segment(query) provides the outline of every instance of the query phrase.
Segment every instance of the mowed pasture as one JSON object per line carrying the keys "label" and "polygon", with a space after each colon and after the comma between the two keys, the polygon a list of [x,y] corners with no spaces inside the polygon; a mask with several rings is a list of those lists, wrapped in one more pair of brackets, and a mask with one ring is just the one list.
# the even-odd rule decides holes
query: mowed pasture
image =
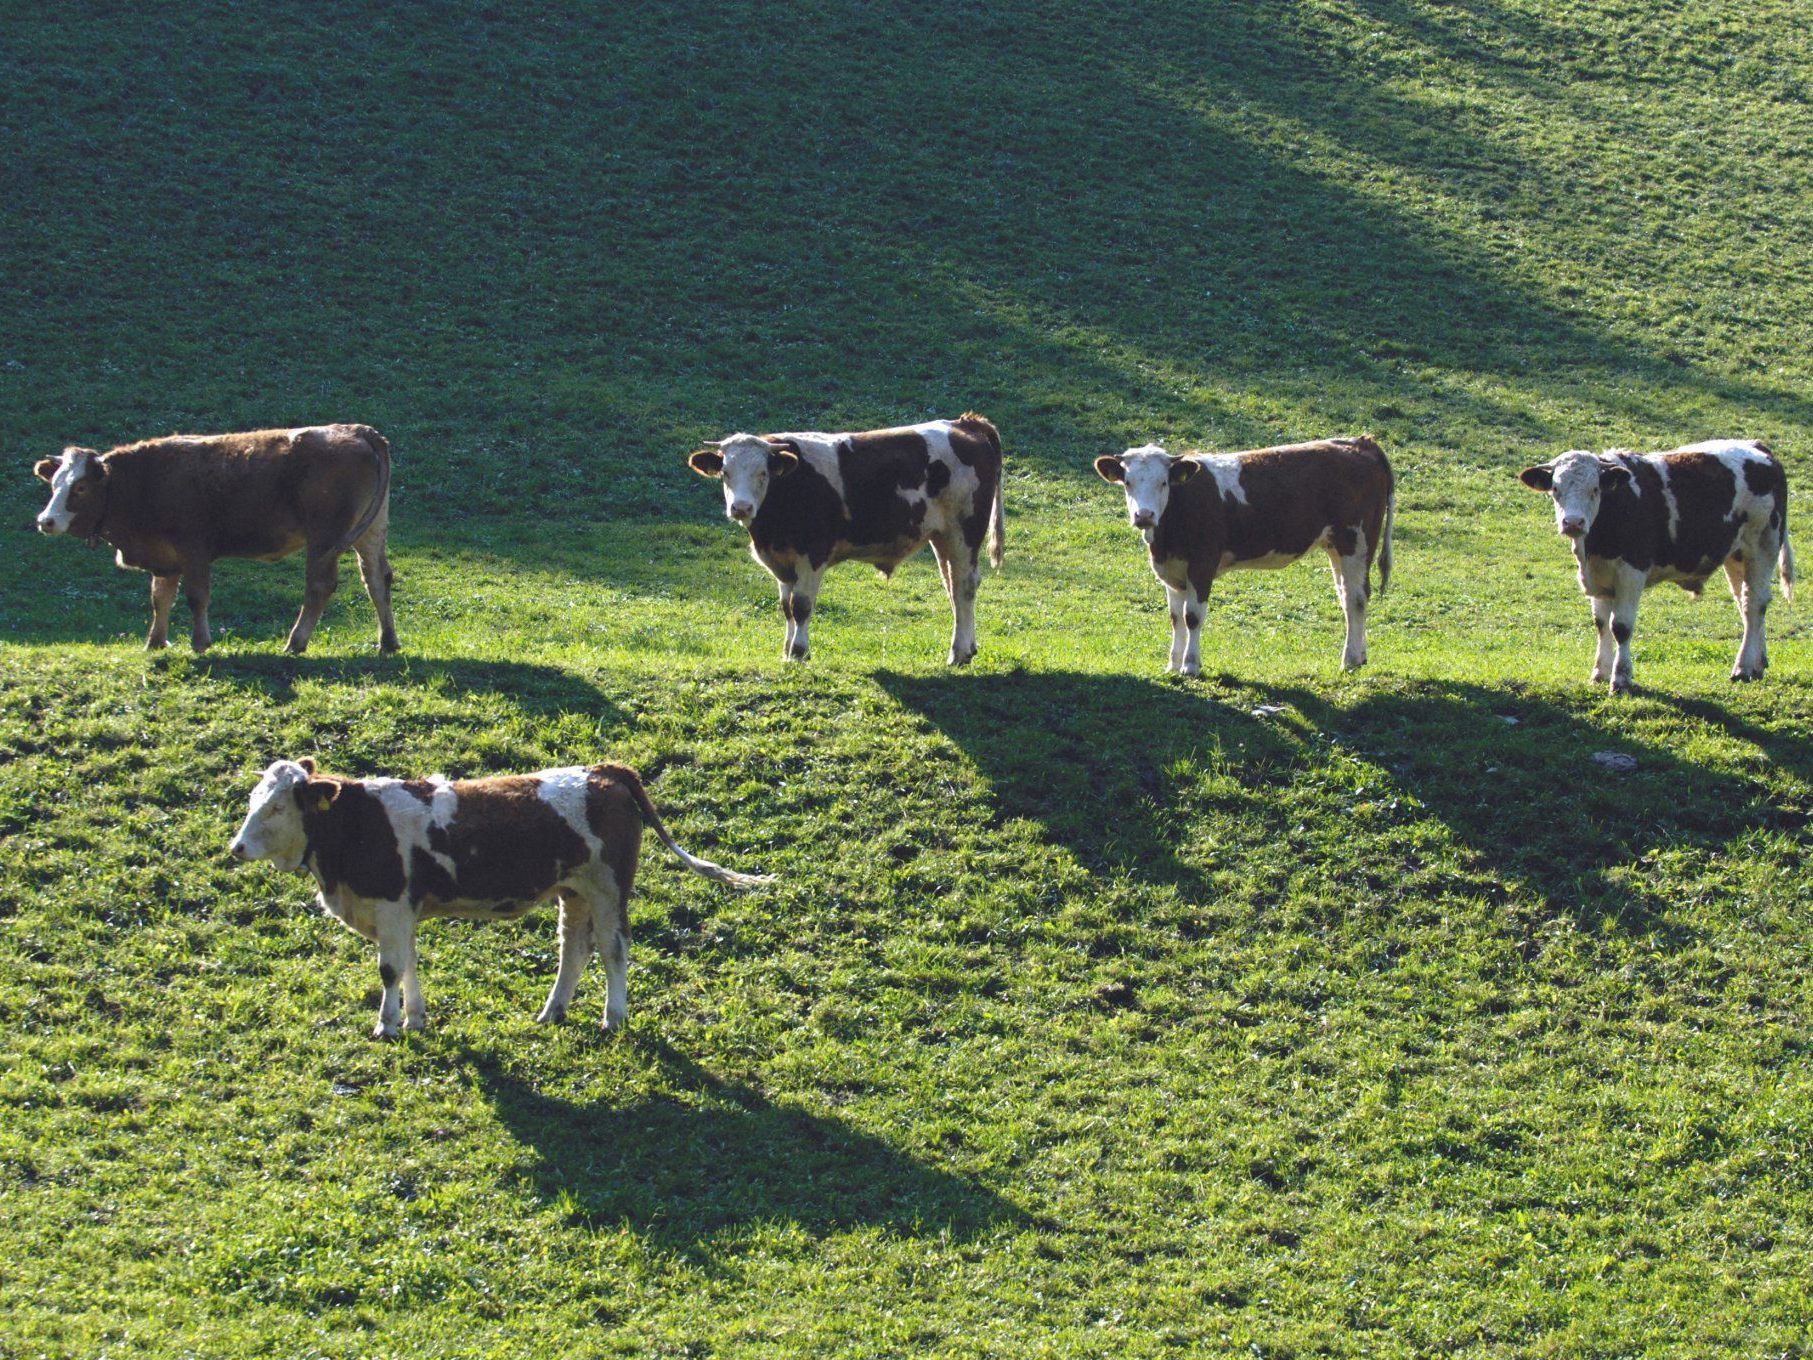
{"label": "mowed pasture", "polygon": [[[703,5],[16,7],[5,22],[0,367],[0,1282],[0,1356],[1803,1356],[1813,1352],[1812,612],[1777,600],[1765,683],[1728,685],[1741,624],[1722,585],[1645,597],[1631,698],[1589,684],[1591,620],[1549,507],[1515,473],[1564,449],[1762,436],[1783,455],[1803,564],[1813,545],[1813,39],[1796,4],[1682,7],[1656,0]],[[305,753],[337,773],[469,776],[607,759],[633,764],[688,850],[780,881],[740,895],[687,875],[648,836],[632,911],[629,1034],[606,1038],[596,964],[564,1027],[533,1025],[556,960],[555,919],[422,931],[429,1031],[376,1044],[374,951],[312,908],[312,886],[225,854],[260,768]],[[144,653],[148,579],[77,543],[33,535],[34,460],[76,443],[338,420],[368,421],[391,439],[399,657],[381,658],[352,562],[306,658],[283,655],[302,565],[220,564],[209,654]],[[868,428],[976,409],[999,425],[1006,454],[1007,561],[981,584],[977,662],[947,671],[948,612],[928,554],[886,581],[854,564],[827,575],[806,666],[783,665],[773,587],[685,454],[735,430]],[[1399,474],[1396,571],[1372,611],[1369,668],[1340,674],[1341,616],[1323,559],[1218,584],[1197,681],[1165,677],[1165,598],[1093,457],[1144,442],[1222,449],[1365,430],[1381,439]]]}

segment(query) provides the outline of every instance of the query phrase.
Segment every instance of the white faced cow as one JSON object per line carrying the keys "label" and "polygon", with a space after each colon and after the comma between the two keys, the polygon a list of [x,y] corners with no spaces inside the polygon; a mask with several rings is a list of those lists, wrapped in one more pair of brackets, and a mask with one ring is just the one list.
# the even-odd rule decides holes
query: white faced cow
{"label": "white faced cow", "polygon": [[1582,590],[1591,598],[1597,645],[1592,681],[1609,681],[1612,694],[1632,688],[1631,641],[1642,591],[1649,585],[1672,581],[1697,596],[1721,564],[1744,619],[1743,638],[1731,677],[1734,681],[1760,679],[1768,666],[1764,621],[1778,564],[1784,592],[1792,597],[1794,563],[1787,530],[1787,484],[1781,464],[1762,441],[1712,440],[1659,453],[1569,451],[1546,464],[1523,469],[1520,480],[1554,498],[1557,530],[1572,543]]}
{"label": "white faced cow", "polygon": [[929,541],[938,562],[955,619],[948,663],[965,665],[977,652],[974,605],[980,577],[980,552],[986,535],[991,565],[1000,567],[1003,549],[1002,455],[998,432],[986,418],[969,412],[956,419],[857,433],[735,434],[689,455],[688,464],[703,477],[722,478],[727,517],[748,528],[752,556],[776,578],[785,628],[783,656],[803,661],[809,654],[808,624],[824,571],[844,559],[870,563],[888,575]]}
{"label": "white faced cow", "polygon": [[1167,588],[1173,634],[1168,671],[1194,676],[1200,672],[1200,631],[1212,582],[1230,571],[1284,567],[1319,545],[1327,550],[1347,620],[1342,666],[1350,671],[1367,663],[1366,608],[1371,595],[1370,570],[1376,557],[1381,593],[1390,581],[1395,500],[1394,475],[1385,454],[1370,436],[1272,447],[1230,454],[1173,456],[1154,443],[1096,459],[1097,473],[1124,488],[1130,521],[1146,541],[1153,571]]}
{"label": "white faced cow", "polygon": [[516,919],[547,900],[560,906],[560,951],[557,978],[537,1021],[562,1021],[597,942],[603,946],[607,977],[606,1030],[627,1023],[628,904],[645,822],[689,869],[721,883],[747,888],[771,879],[737,873],[689,854],[672,839],[633,769],[610,764],[468,781],[337,778],[318,774],[312,759],[273,762],[251,795],[250,811],[229,849],[242,860],[270,860],[281,870],[313,874],[322,909],[377,946],[383,995],[374,1038],[425,1026],[427,1015],[417,979],[416,932],[420,920],[441,916],[486,920]]}
{"label": "white faced cow", "polygon": [[34,469],[51,486],[51,499],[36,521],[41,532],[114,545],[118,566],[150,571],[153,620],[146,646],[165,647],[170,613],[180,584],[191,608],[191,646],[200,653],[211,644],[208,616],[212,563],[224,556],[272,561],[306,549],[306,586],[303,606],[287,640],[290,652],[303,652],[338,581],[338,559],[351,548],[380,621],[379,648],[388,654],[398,647],[391,605],[393,577],[386,551],[390,462],[389,441],[368,425],[340,425],[207,436],[174,435],[115,448],[107,453],[72,446]]}

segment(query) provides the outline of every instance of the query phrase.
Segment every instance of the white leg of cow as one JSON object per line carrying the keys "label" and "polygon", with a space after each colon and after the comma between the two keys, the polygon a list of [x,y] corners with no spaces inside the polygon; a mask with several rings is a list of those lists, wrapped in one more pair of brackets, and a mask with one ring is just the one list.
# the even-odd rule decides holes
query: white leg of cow
{"label": "white leg of cow", "polygon": [[1368,658],[1366,636],[1366,611],[1370,592],[1369,567],[1364,536],[1356,534],[1356,546],[1352,552],[1340,555],[1332,545],[1328,549],[1336,590],[1344,611],[1346,629],[1341,668],[1350,671],[1364,667]]}
{"label": "white leg of cow", "polygon": [[180,577],[176,575],[152,577],[150,591],[153,618],[146,644],[147,650],[160,650],[166,647],[168,642],[168,627],[172,608],[180,587]]}
{"label": "white leg of cow", "polygon": [[793,584],[783,581],[778,583],[779,605],[784,621],[783,660],[792,658],[796,634],[796,626],[793,615],[793,604],[794,588]]}
{"label": "white leg of cow", "polygon": [[603,1026],[608,1031],[619,1031],[628,1024],[627,995],[627,965],[630,934],[626,903],[616,884],[607,876],[607,881],[600,886],[593,900],[595,926],[607,979],[607,998]]}
{"label": "white leg of cow", "polygon": [[565,1019],[580,981],[590,960],[594,946],[594,911],[591,903],[578,892],[561,894],[559,925],[559,962],[555,982],[543,1007],[536,1017],[537,1023],[557,1023]]}
{"label": "white leg of cow", "polygon": [[420,987],[418,971],[418,953],[412,937],[412,946],[409,951],[407,963],[400,982],[402,996],[403,1014],[402,1026],[404,1030],[420,1031],[425,1029],[427,1024],[425,1001]]}
{"label": "white leg of cow", "polygon": [[379,955],[379,970],[382,992],[378,1020],[372,1032],[374,1038],[390,1038],[398,1036],[402,1014],[402,984],[404,977],[414,971],[416,948],[416,919],[413,909],[404,901],[379,903],[373,911]]}
{"label": "white leg of cow", "polygon": [[1167,674],[1182,672],[1189,636],[1185,620],[1185,609],[1191,597],[1189,590],[1180,590],[1166,583],[1165,587],[1172,634],[1171,647],[1167,668]]}
{"label": "white leg of cow", "polygon": [[376,611],[379,623],[379,651],[384,654],[395,653],[399,648],[392,608],[392,591],[394,575],[387,556],[387,515],[381,517],[354,546],[363,582]]}
{"label": "white leg of cow", "polygon": [[1612,629],[1616,651],[1610,690],[1614,694],[1627,692],[1633,689],[1631,646],[1645,574],[1626,567],[1619,567],[1612,607]]}
{"label": "white leg of cow", "polygon": [[1596,654],[1590,679],[1596,683],[1605,683],[1611,676],[1615,659],[1613,636],[1613,608],[1611,599],[1595,596],[1590,599],[1596,636]]}
{"label": "white leg of cow", "polygon": [[208,612],[211,595],[211,565],[204,562],[189,565],[182,574],[187,604],[191,614],[191,638],[193,650],[198,654],[206,651],[211,643]]}
{"label": "white leg of cow", "polygon": [[1186,631],[1186,644],[1180,671],[1185,676],[1197,676],[1200,672],[1201,631],[1206,614],[1207,600],[1206,593],[1198,593],[1192,585],[1184,591],[1184,623]]}
{"label": "white leg of cow", "polygon": [[932,539],[932,543],[953,612],[953,633],[947,661],[951,665],[966,665],[977,653],[975,603],[980,581],[979,553],[959,536]]}
{"label": "white leg of cow", "polygon": [[812,573],[802,570],[796,579],[786,606],[792,631],[786,642],[785,658],[804,662],[809,656],[809,623],[822,577],[822,572]]}
{"label": "white leg of cow", "polygon": [[1734,568],[1733,562],[1726,562],[1727,577],[1732,578],[1733,592],[1738,598],[1744,621],[1743,638],[1731,678],[1735,681],[1762,679],[1768,665],[1765,632],[1765,618],[1772,591],[1772,576],[1779,547],[1764,546],[1769,550],[1748,556],[1745,563]]}

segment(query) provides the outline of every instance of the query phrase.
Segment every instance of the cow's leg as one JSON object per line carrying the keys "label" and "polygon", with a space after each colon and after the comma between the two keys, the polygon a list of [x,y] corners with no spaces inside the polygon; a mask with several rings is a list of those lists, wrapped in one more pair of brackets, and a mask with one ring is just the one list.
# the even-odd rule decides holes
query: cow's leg
{"label": "cow's leg", "polygon": [[932,539],[933,552],[938,561],[953,614],[953,633],[947,661],[949,665],[965,665],[977,654],[975,602],[980,580],[979,551],[957,535]]}
{"label": "cow's leg", "polygon": [[311,548],[306,567],[306,579],[304,603],[287,641],[287,651],[299,654],[305,651],[321,616],[338,585],[338,558],[325,555],[316,555]]}
{"label": "cow's leg", "polygon": [[379,970],[382,992],[378,1020],[372,1032],[373,1038],[391,1038],[398,1035],[402,1012],[403,979],[414,972],[416,949],[416,919],[413,909],[404,901],[380,902],[373,911],[379,955]]}
{"label": "cow's leg", "polygon": [[1351,552],[1341,554],[1331,542],[1328,549],[1335,586],[1344,611],[1346,630],[1341,668],[1350,671],[1363,667],[1368,660],[1366,637],[1366,612],[1370,594],[1370,564],[1363,534],[1356,534],[1355,546]]}
{"label": "cow's leg", "polygon": [[783,660],[790,658],[793,654],[796,630],[793,613],[794,584],[786,581],[778,581],[779,608],[784,620]]}
{"label": "cow's leg", "polygon": [[801,570],[791,587],[783,586],[783,612],[790,628],[784,643],[784,659],[803,661],[809,657],[809,623],[822,577],[822,571],[814,572]]}
{"label": "cow's leg", "polygon": [[1183,614],[1186,633],[1186,644],[1179,672],[1186,676],[1198,676],[1201,668],[1200,652],[1202,627],[1206,616],[1207,590],[1200,591],[1192,584],[1182,592],[1184,603]]}
{"label": "cow's leg", "polygon": [[630,931],[626,898],[612,878],[600,884],[593,899],[594,921],[607,978],[607,998],[603,1027],[608,1031],[619,1031],[627,1025],[627,965]]}
{"label": "cow's leg", "polygon": [[153,617],[146,644],[147,650],[161,650],[167,646],[170,614],[180,586],[180,575],[154,575],[151,580],[150,593]]}
{"label": "cow's leg", "polygon": [[1625,567],[1619,567],[1612,604],[1612,631],[1616,650],[1610,692],[1615,694],[1628,692],[1633,688],[1631,646],[1641,595],[1645,581],[1644,573]]}
{"label": "cow's leg", "polygon": [[418,953],[412,936],[411,946],[400,982],[403,1008],[402,1029],[418,1031],[426,1029],[426,1010],[418,975]]}
{"label": "cow's leg", "polygon": [[1613,606],[1610,597],[1594,596],[1590,599],[1596,636],[1596,649],[1594,665],[1590,677],[1594,683],[1604,683],[1611,677],[1615,658],[1613,635]]}
{"label": "cow's leg", "polygon": [[1727,560],[1726,570],[1742,612],[1744,623],[1743,638],[1731,678],[1735,681],[1762,679],[1768,665],[1765,631],[1765,618],[1772,591],[1772,576],[1779,547],[1765,544],[1762,550],[1748,555],[1742,563]]}
{"label": "cow's leg", "polygon": [[1191,593],[1187,590],[1180,590],[1166,583],[1165,587],[1172,634],[1171,648],[1167,668],[1167,674],[1180,672],[1183,666],[1189,635],[1185,620],[1185,610]]}
{"label": "cow's leg", "polygon": [[191,613],[191,640],[193,650],[198,654],[206,651],[211,644],[208,611],[211,594],[211,564],[203,561],[186,565],[183,574],[186,601]]}
{"label": "cow's leg", "polygon": [[376,611],[379,623],[379,649],[382,654],[395,653],[399,648],[392,609],[392,591],[394,575],[387,558],[387,515],[381,517],[354,546],[362,579]]}
{"label": "cow's leg", "polygon": [[536,1017],[537,1023],[556,1023],[565,1019],[577,988],[589,962],[594,948],[594,915],[591,903],[577,891],[566,891],[560,895],[559,944],[559,960],[556,979],[543,1007]]}

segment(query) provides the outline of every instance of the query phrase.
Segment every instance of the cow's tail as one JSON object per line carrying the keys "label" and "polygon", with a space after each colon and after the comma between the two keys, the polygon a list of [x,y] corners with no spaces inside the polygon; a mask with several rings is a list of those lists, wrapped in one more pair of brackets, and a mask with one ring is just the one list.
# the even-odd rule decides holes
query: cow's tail
{"label": "cow's tail", "polygon": [[774,881],[772,875],[754,875],[737,872],[690,854],[674,840],[649,797],[636,772],[627,766],[605,765],[596,768],[627,789],[635,801],[644,820],[669,850],[690,870],[718,882],[741,888],[760,886]]}
{"label": "cow's tail", "polygon": [[1784,513],[1781,545],[1778,560],[1781,586],[1784,597],[1789,603],[1793,602],[1795,578],[1795,562],[1790,540],[1786,518]]}
{"label": "cow's tail", "polygon": [[1004,472],[1002,461],[1001,443],[998,430],[990,420],[976,412],[966,410],[956,423],[972,426],[989,442],[995,457],[995,482],[988,531],[988,548],[990,565],[997,569],[1001,567],[1004,555]]}
{"label": "cow's tail", "polygon": [[365,512],[353,528],[338,541],[331,554],[337,558],[363,537],[386,506],[391,478],[390,446],[388,440],[372,427],[360,424],[351,426],[352,431],[364,441],[373,454],[377,465],[377,482]]}
{"label": "cow's tail", "polygon": [[1377,593],[1382,596],[1388,588],[1392,571],[1396,494],[1394,470],[1380,445],[1372,435],[1365,434],[1352,441],[1357,448],[1376,457],[1385,474],[1386,496],[1380,543],[1376,558],[1378,577]]}

